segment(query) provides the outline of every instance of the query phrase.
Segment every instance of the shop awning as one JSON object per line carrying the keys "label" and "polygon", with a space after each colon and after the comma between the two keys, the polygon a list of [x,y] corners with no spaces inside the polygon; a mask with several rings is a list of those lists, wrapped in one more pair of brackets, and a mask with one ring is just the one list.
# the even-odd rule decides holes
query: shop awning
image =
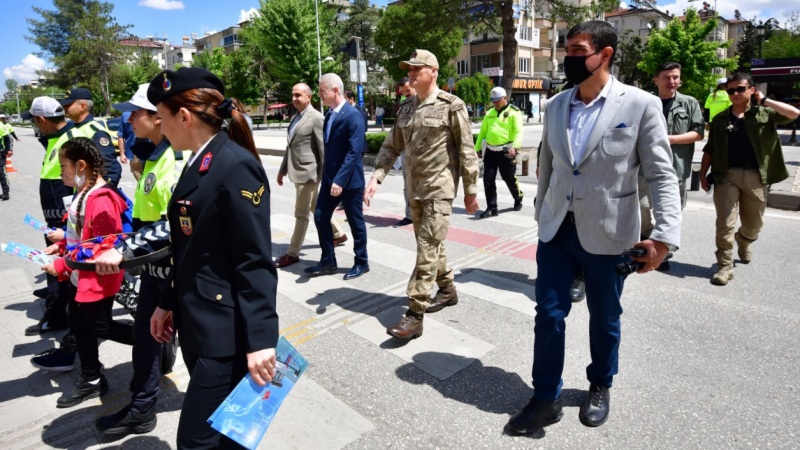
{"label": "shop awning", "polygon": [[274,104],[270,106],[269,105],[268,109],[279,109],[288,106],[287,104]]}

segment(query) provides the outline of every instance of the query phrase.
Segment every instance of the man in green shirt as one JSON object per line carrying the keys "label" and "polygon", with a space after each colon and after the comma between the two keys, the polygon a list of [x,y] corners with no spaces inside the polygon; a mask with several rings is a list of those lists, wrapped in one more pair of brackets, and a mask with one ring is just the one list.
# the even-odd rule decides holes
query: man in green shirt
{"label": "man in green shirt", "polygon": [[[704,121],[699,103],[695,98],[678,93],[678,89],[681,85],[681,64],[674,62],[665,62],[657,67],[654,80],[658,90],[658,95],[661,100],[673,156],[673,166],[678,177],[679,187],[681,198],[681,210],[685,207],[687,199],[686,181],[691,175],[691,167],[696,143],[704,138]],[[641,235],[644,239],[648,239],[654,227],[652,220],[651,206],[652,202],[649,186],[640,172],[638,180],[641,217],[642,221]],[[664,262],[657,270],[669,270],[669,262]]]}
{"label": "man in green shirt", "polygon": [[727,78],[720,78],[717,82],[717,88],[713,93],[709,95],[705,103],[705,109],[707,110],[708,122],[710,124],[716,115],[731,106],[731,102],[729,97],[725,90],[727,89]]}
{"label": "man in green shirt", "polygon": [[486,148],[483,153],[484,159],[484,185],[487,202],[487,209],[479,216],[483,218],[497,216],[497,196],[495,180],[498,170],[506,183],[514,199],[514,211],[522,210],[522,202],[523,194],[519,187],[518,181],[515,174],[516,170],[516,156],[522,143],[523,131],[522,112],[515,106],[508,103],[506,92],[502,87],[497,87],[491,90],[491,100],[494,105],[494,109],[488,112],[484,118],[476,143],[479,147],[486,139]]}
{"label": "man in green shirt", "polygon": [[[738,254],[742,263],[748,264],[752,259],[751,244],[756,241],[762,228],[767,196],[767,185],[780,182],[789,176],[783,157],[781,143],[776,126],[789,123],[800,116],[800,110],[790,105],[769,99],[755,89],[752,78],[745,73],[735,73],[729,78],[727,93],[731,96],[732,106],[724,113],[718,114],[712,122],[708,141],[704,149],[701,171],[701,183],[704,190],[709,191],[711,183],[715,186],[713,198],[717,214],[716,225],[716,239],[718,268],[712,279],[712,284],[725,285],[732,279],[734,241],[738,246]],[[741,227],[735,232],[737,217],[741,222]],[[705,178],[710,168],[711,176]],[[756,104],[751,103],[753,97]]]}

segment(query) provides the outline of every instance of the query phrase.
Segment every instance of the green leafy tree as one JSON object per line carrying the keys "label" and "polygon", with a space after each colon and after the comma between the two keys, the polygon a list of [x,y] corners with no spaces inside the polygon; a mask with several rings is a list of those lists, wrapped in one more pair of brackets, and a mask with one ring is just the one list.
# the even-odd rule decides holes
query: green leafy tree
{"label": "green leafy tree", "polygon": [[[304,82],[313,87],[317,85],[318,75],[317,30],[314,0],[262,0],[260,6],[260,17],[254,17],[249,27],[253,31],[249,43],[258,47],[262,57],[270,62],[270,66],[266,67],[272,79],[280,81],[282,89],[289,93],[294,84]],[[332,54],[331,39],[333,35],[336,13],[323,6],[319,10],[319,27],[322,59]],[[341,73],[341,65],[334,61],[322,61],[322,73],[330,72]]]}
{"label": "green leafy tree", "polygon": [[762,54],[764,59],[781,58],[795,58],[800,57],[800,11],[795,11],[787,15],[781,30],[776,30],[769,38],[769,43],[765,40],[763,44]]}
{"label": "green leafy tree", "polygon": [[41,20],[29,18],[25,19],[29,26],[30,36],[25,36],[26,40],[38,46],[42,50],[37,56],[64,57],[71,51],[70,37],[77,31],[77,23],[85,14],[88,4],[93,0],[53,0],[54,11],[38,7],[32,7],[33,11],[41,16]]}
{"label": "green leafy tree", "polygon": [[632,30],[626,30],[620,38],[615,59],[615,63],[619,69],[619,77],[621,82],[632,85],[637,82],[639,87],[645,90],[651,91],[655,89],[652,75],[639,68],[638,64],[644,57],[646,51],[646,47],[644,42],[640,36],[634,34]]}
{"label": "green leafy tree", "polygon": [[457,81],[454,88],[454,93],[467,104],[473,105],[473,113],[477,118],[478,105],[484,105],[489,103],[491,99],[491,89],[493,88],[491,79],[478,72],[470,77],[463,78]]}
{"label": "green leafy tree", "polygon": [[126,101],[133,96],[141,84],[150,83],[154,77],[160,73],[161,69],[158,63],[154,60],[149,52],[143,49],[139,49],[130,56],[129,62],[123,62],[118,64],[112,72],[110,87],[112,96],[118,100],[122,101]]}
{"label": "green leafy tree", "polygon": [[218,47],[213,49],[199,53],[194,57],[193,66],[203,68],[213,73],[222,79],[229,57],[226,53],[223,47]]}
{"label": "green leafy tree", "polygon": [[[94,111],[104,111],[107,116],[110,112],[110,97],[109,82],[113,68],[126,59],[128,53],[118,42],[127,32],[129,25],[120,25],[112,15],[113,4],[96,0],[72,1],[54,0],[55,11],[49,11],[38,8],[33,9],[43,17],[43,21],[29,20],[31,36],[27,38],[41,47],[44,53],[50,54],[56,69],[53,80],[58,87],[65,88],[79,86],[91,89],[96,98]],[[61,36],[67,41],[61,44],[54,41]]]}
{"label": "green leafy tree", "polygon": [[7,78],[4,83],[6,88],[7,88],[8,92],[16,92],[19,86],[18,82],[12,78]]}
{"label": "green leafy tree", "polygon": [[[743,72],[750,73],[751,69],[751,61],[759,57],[759,44],[763,41],[770,40],[774,32],[774,21],[769,21],[765,23],[760,21],[758,23],[754,17],[750,22],[744,23],[745,31],[744,37],[736,46],[736,54],[738,57],[738,66],[736,70]],[[758,36],[758,26],[764,26],[765,31],[763,36]]]}
{"label": "green leafy tree", "polygon": [[717,27],[717,21],[712,19],[703,24],[694,9],[688,9],[685,20],[681,21],[676,18],[669,22],[664,29],[653,29],[647,44],[647,50],[643,59],[639,64],[639,68],[649,74],[653,75],[657,66],[665,61],[672,61],[680,63],[682,67],[681,74],[682,92],[704,101],[710,89],[720,76],[712,73],[713,69],[735,70],[738,64],[736,58],[718,58],[716,49],[726,49],[731,42],[719,42],[707,41],[707,36]]}
{"label": "green leafy tree", "polygon": [[452,9],[447,10],[438,0],[408,0],[402,5],[387,8],[377,26],[374,39],[378,46],[386,52],[387,56],[385,67],[392,80],[399,80],[408,74],[399,68],[399,62],[407,60],[416,49],[425,49],[433,53],[439,61],[440,69],[437,81],[439,86],[443,86],[449,77],[456,73],[455,67],[447,62],[458,56],[463,40],[464,31],[458,18]]}

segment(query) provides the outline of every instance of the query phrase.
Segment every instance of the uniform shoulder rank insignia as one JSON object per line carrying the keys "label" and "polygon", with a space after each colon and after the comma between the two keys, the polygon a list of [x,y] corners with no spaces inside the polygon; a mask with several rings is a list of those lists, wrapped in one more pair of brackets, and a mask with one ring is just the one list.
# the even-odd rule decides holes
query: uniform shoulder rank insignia
{"label": "uniform shoulder rank insignia", "polygon": [[100,146],[102,146],[104,147],[109,145],[110,143],[109,139],[107,137],[103,136],[104,137],[100,137],[99,142]]}
{"label": "uniform shoulder rank insignia", "polygon": [[243,189],[240,191],[241,197],[248,200],[255,206],[259,206],[262,199],[262,194],[263,196],[265,190],[265,186],[263,184],[259,189],[259,190],[255,192],[251,192],[247,190]]}
{"label": "uniform shoulder rank insignia", "polygon": [[145,178],[144,183],[143,190],[145,194],[149,194],[152,190],[155,184],[156,178],[156,177],[155,173],[151,172]]}
{"label": "uniform shoulder rank insignia", "polygon": [[199,171],[204,172],[202,171],[207,171],[210,165],[213,155],[209,152],[204,155],[203,158]]}

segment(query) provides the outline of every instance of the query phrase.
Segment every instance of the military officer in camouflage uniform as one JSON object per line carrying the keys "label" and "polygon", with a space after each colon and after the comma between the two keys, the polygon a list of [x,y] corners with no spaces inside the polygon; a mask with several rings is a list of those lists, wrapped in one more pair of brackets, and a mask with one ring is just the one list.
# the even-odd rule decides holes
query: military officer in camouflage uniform
{"label": "military officer in camouflage uniform", "polygon": [[[411,87],[416,89],[417,95],[401,103],[396,122],[383,144],[375,164],[376,169],[364,195],[364,201],[369,206],[371,198],[399,156],[403,153],[409,190],[408,194],[417,245],[417,257],[416,266],[408,284],[409,310],[401,321],[387,329],[387,333],[397,338],[407,340],[421,336],[423,331],[423,314],[435,312],[458,303],[452,270],[447,267],[444,241],[448,230],[453,201],[458,189],[459,175],[464,179],[465,207],[470,215],[479,209],[477,198],[479,168],[466,107],[463,101],[451,94],[439,90],[436,84],[439,66],[437,58],[427,50],[416,50],[409,61],[400,62],[400,68],[408,71]],[[435,281],[438,291],[432,301],[429,295]]]}

